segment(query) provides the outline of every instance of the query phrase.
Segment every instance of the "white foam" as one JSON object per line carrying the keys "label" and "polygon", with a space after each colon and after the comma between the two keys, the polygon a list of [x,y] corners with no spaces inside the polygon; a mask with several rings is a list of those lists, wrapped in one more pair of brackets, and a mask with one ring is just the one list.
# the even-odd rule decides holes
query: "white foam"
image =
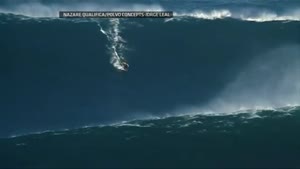
{"label": "white foam", "polygon": [[[243,20],[248,21],[260,22],[279,21],[300,21],[300,9],[286,12],[284,13],[279,14],[275,12],[271,11],[267,11],[259,10],[250,12],[247,10],[236,11],[232,11],[228,9],[217,9],[219,10],[214,10],[206,11],[198,10],[190,12],[176,12],[174,15],[178,17],[191,17],[201,19],[213,20],[217,19],[221,19],[230,18]],[[166,20],[166,22],[179,20],[177,19],[168,19],[170,20]]]}
{"label": "white foam", "polygon": [[261,13],[260,13],[256,16],[246,16],[242,15],[239,17],[243,20],[250,21],[260,22],[277,21],[300,21],[300,13],[298,12],[292,13],[288,15],[289,14],[285,14],[281,15],[271,12],[263,12]]}
{"label": "white foam", "polygon": [[110,44],[108,47],[111,55],[110,62],[116,69],[121,70],[125,70],[125,69],[122,64],[122,60],[126,59],[125,58],[124,55],[124,51],[128,49],[126,47],[125,45],[126,41],[121,37],[120,32],[121,34],[120,25],[120,20],[116,18],[109,20],[110,24],[107,29],[108,30],[104,30],[100,24],[101,23],[98,23],[99,29],[100,27],[100,32],[104,34],[107,38]]}
{"label": "white foam", "polygon": [[190,13],[175,13],[174,15],[178,17],[186,16],[191,17],[203,19],[213,20],[216,19],[220,19],[227,18],[232,16],[231,12],[228,10],[214,10],[206,12],[202,11],[194,11]]}
{"label": "white foam", "polygon": [[16,146],[26,146],[28,144],[24,143],[17,143]]}
{"label": "white foam", "polygon": [[131,120],[129,121],[125,121],[114,123],[107,126],[116,127],[152,127],[153,125],[153,123],[149,123],[149,124],[142,125],[136,122],[133,121],[135,120]]}

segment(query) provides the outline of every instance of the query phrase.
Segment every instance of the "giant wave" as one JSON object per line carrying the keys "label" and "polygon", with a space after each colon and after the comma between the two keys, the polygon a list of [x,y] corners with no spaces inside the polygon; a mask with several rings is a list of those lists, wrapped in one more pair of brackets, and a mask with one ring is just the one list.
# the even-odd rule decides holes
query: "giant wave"
{"label": "giant wave", "polygon": [[[17,100],[9,99],[3,99],[7,104],[2,108],[7,112],[11,112],[12,115],[3,116],[1,125],[16,124],[4,131],[5,136],[44,130],[55,130],[61,128],[76,128],[80,126],[89,125],[105,124],[123,120],[141,119],[149,117],[160,117],[197,114],[231,114],[235,112],[276,109],[288,106],[299,106],[300,95],[299,62],[299,22],[247,22],[237,19],[222,19],[239,16],[231,10],[211,9],[175,17],[175,22],[168,22],[162,19],[138,19],[70,20],[51,18],[53,15],[43,15],[50,18],[34,18],[8,14],[0,15],[1,26],[0,31],[2,38],[0,42],[3,54],[2,62],[8,65],[1,67],[4,77],[19,82],[12,84],[7,80],[1,85],[5,85],[3,93],[14,93]],[[121,56],[126,58],[133,68],[126,74],[118,74],[113,67],[118,67],[118,60]],[[10,117],[14,114],[23,116],[24,122],[19,124],[17,119]],[[152,10],[163,10],[166,6],[154,5]],[[41,119],[41,124],[32,123],[31,119]],[[54,5],[52,14],[56,14],[58,8]],[[11,105],[20,105],[12,110]],[[38,12],[33,16],[44,16]],[[284,16],[289,13],[277,13]],[[149,8],[145,6],[137,9]],[[35,13],[35,8],[30,11]]]}

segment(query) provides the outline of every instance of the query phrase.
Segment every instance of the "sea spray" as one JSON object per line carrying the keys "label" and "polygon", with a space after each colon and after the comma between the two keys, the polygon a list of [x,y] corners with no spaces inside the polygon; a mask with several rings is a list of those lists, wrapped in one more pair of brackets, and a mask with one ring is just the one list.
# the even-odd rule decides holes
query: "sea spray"
{"label": "sea spray", "polygon": [[119,70],[123,70],[124,68],[122,64],[122,63],[125,59],[124,54],[124,50],[126,50],[126,45],[125,47],[126,41],[121,37],[120,32],[121,34],[120,27],[120,19],[110,19],[109,22],[110,22],[108,27],[107,30],[104,30],[99,22],[97,24],[100,29],[100,32],[104,34],[107,38],[109,42],[109,46],[107,46],[111,56],[110,61],[110,62],[115,68]]}

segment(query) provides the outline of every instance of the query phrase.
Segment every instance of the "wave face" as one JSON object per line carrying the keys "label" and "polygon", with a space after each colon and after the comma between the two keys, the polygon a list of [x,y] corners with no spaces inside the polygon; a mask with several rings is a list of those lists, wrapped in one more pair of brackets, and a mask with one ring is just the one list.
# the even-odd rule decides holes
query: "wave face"
{"label": "wave face", "polygon": [[[11,1],[0,1],[0,132],[0,168],[41,167],[60,167],[147,168],[151,167],[240,168],[299,168],[300,86],[300,42],[299,1],[288,0],[282,1],[273,0],[263,1],[185,1],[181,0],[169,1],[99,1],[89,0],[84,2],[53,0],[31,1],[27,0]],[[173,10],[176,16],[171,19],[60,19],[56,16],[59,10]],[[119,72],[123,59],[130,65],[128,72]]]}
{"label": "wave face", "polygon": [[[249,167],[258,168],[262,167],[269,168],[297,168],[300,164],[298,158],[300,154],[299,148],[300,107],[287,107],[281,109],[257,111],[256,112],[250,111],[233,115],[221,116],[216,116],[190,115],[148,120],[140,120],[99,127],[90,127],[67,131],[59,131],[42,133],[7,139],[0,139],[1,156],[0,167],[4,168],[37,167],[72,167],[123,168],[173,168],[177,167],[200,168],[245,168]],[[40,155],[42,152],[44,156]]]}
{"label": "wave face", "polygon": [[[26,1],[1,1],[0,6],[1,90],[0,136],[4,137],[38,131],[80,127],[86,125],[106,124],[124,120],[182,115],[183,114],[231,114],[238,111],[251,110],[263,110],[289,106],[298,106],[300,98],[300,57],[300,23],[297,19],[297,1],[262,1],[241,2],[229,1],[219,2],[197,1],[175,1],[171,5],[168,1],[124,2],[118,5],[116,0],[101,5],[100,1],[75,2],[71,4],[63,1],[38,1],[32,2]],[[174,10],[177,16],[172,19],[101,19],[76,19],[72,20],[55,18],[60,9],[102,10]],[[130,66],[128,73],[121,73],[115,70],[120,66],[120,58],[125,58]],[[249,17],[273,22],[254,22]],[[275,14],[269,19],[263,19],[264,14]]]}

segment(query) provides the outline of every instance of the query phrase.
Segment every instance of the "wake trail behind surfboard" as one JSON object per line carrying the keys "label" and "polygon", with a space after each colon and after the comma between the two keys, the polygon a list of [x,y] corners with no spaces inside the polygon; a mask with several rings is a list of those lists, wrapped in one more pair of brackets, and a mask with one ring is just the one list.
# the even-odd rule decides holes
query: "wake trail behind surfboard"
{"label": "wake trail behind surfboard", "polygon": [[120,30],[119,26],[120,22],[119,19],[112,19],[108,21],[110,22],[108,29],[107,27],[107,30],[104,30],[98,21],[98,24],[97,24],[100,29],[100,32],[104,34],[107,38],[109,42],[110,45],[108,47],[109,50],[111,55],[110,62],[115,68],[119,70],[126,71],[129,66],[126,62],[125,58],[124,58],[122,53],[126,48],[124,44],[126,41],[118,34],[120,34]]}

